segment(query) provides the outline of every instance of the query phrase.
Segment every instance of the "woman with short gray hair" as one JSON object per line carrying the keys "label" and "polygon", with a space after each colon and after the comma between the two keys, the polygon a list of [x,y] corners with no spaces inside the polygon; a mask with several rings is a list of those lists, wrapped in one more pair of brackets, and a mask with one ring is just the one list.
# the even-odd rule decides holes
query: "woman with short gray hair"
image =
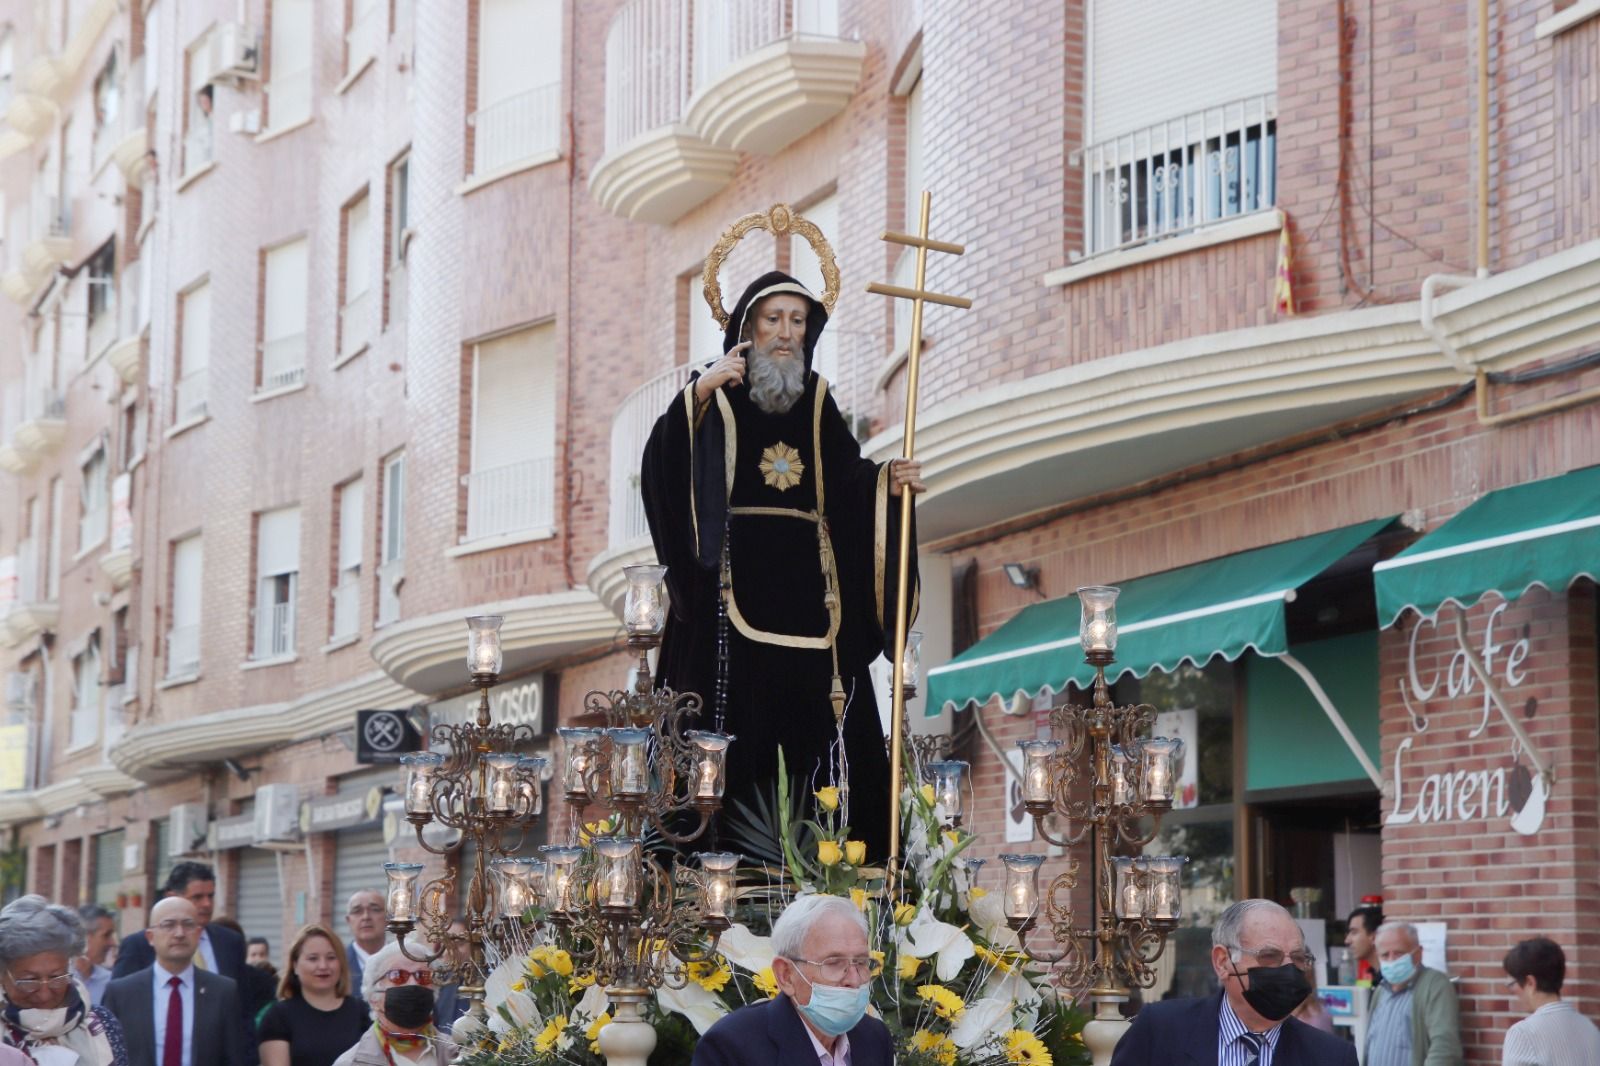
{"label": "woman with short gray hair", "polygon": [[127,1066],[128,1059],[118,1019],[103,1008],[90,1006],[90,996],[70,963],[85,950],[85,935],[81,919],[73,908],[52,904],[40,895],[26,895],[0,909],[0,990],[4,996],[0,1011],[0,1023],[6,1043],[22,1050],[35,1060],[98,1066]]}

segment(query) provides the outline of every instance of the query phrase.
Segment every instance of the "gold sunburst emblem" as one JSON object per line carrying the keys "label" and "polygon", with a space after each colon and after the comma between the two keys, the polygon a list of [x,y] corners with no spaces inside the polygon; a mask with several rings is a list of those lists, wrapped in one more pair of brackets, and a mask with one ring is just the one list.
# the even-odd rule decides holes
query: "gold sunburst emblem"
{"label": "gold sunburst emblem", "polygon": [[798,452],[790,446],[780,441],[774,445],[764,449],[759,466],[766,485],[784,491],[799,485],[805,470]]}

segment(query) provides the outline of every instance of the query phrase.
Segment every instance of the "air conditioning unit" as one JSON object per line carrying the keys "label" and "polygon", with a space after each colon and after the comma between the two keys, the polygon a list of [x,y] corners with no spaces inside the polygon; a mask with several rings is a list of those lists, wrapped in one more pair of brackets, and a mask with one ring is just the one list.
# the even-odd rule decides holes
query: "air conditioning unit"
{"label": "air conditioning unit", "polygon": [[8,706],[18,709],[31,709],[34,701],[35,675],[30,671],[7,673],[5,685],[5,701]]}
{"label": "air conditioning unit", "polygon": [[288,844],[297,844],[300,838],[299,800],[296,785],[287,783],[262,785],[256,792],[254,812],[254,843],[259,847]]}
{"label": "air conditioning unit", "polygon": [[206,807],[201,804],[182,804],[174,807],[170,815],[167,847],[169,859],[178,859],[193,855],[205,849],[208,843],[208,820]]}
{"label": "air conditioning unit", "polygon": [[211,67],[214,77],[238,79],[245,78],[254,79],[259,77],[259,55],[258,38],[254,31],[239,23],[225,22],[217,25],[210,35]]}

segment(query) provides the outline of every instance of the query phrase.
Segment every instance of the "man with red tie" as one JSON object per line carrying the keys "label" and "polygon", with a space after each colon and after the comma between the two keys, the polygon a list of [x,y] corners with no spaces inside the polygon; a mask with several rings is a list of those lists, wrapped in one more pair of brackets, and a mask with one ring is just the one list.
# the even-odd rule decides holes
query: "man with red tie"
{"label": "man with red tie", "polygon": [[102,1002],[123,1024],[130,1066],[244,1066],[243,1039],[237,988],[234,980],[194,966],[202,926],[195,905],[180,897],[169,897],[158,902],[152,910],[146,936],[156,956],[153,965],[109,982]]}

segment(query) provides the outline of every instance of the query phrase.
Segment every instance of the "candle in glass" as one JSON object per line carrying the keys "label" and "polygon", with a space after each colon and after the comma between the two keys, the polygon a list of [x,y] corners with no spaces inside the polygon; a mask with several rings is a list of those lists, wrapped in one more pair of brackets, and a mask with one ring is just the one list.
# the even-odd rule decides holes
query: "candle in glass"
{"label": "candle in glass", "polygon": [[469,652],[468,657],[469,673],[475,677],[497,675],[502,671],[503,662],[500,629],[504,619],[500,616],[488,615],[469,617],[466,621],[469,628]]}
{"label": "candle in glass", "polygon": [[1088,586],[1077,589],[1080,605],[1080,641],[1085,654],[1109,654],[1115,652],[1117,641],[1117,628],[1115,606],[1120,589],[1108,586]]}
{"label": "candle in glass", "polygon": [[516,879],[508,866],[518,860],[506,858],[500,858],[490,861],[490,868],[500,894],[500,911],[504,916],[513,917],[521,914],[528,904],[524,888]]}
{"label": "candle in glass", "polygon": [[443,754],[430,752],[404,754],[399,761],[407,774],[405,806],[408,814],[432,814],[432,788],[434,775],[444,761]]}
{"label": "candle in glass", "polygon": [[1023,793],[1025,804],[1047,804],[1051,802],[1051,763],[1063,745],[1059,739],[1018,741],[1024,757]]}
{"label": "candle in glass", "polygon": [[909,693],[914,694],[918,688],[920,680],[921,665],[920,650],[924,635],[919,631],[912,630],[907,633],[904,654],[902,658],[902,685]]}
{"label": "candle in glass", "polygon": [[516,793],[515,771],[520,758],[517,754],[499,753],[480,754],[480,762],[486,772],[488,793],[485,806],[492,813],[506,813],[512,809]]}
{"label": "candle in glass", "polygon": [[596,840],[594,844],[597,860],[597,889],[598,901],[604,908],[631,909],[637,903],[637,889],[640,842],[637,838],[615,837]]}
{"label": "candle in glass", "polygon": [[699,855],[703,874],[702,911],[704,918],[731,918],[735,889],[735,869],[740,856],[736,853],[709,852]]}
{"label": "candle in glass", "polygon": [[628,582],[624,608],[625,625],[631,636],[651,636],[659,634],[664,626],[666,612],[661,590],[667,567],[656,565],[632,565],[624,567],[624,574]]}
{"label": "candle in glass", "polygon": [[572,882],[578,863],[584,854],[582,848],[566,846],[546,845],[539,849],[546,859],[545,888],[547,907],[552,914],[563,915],[572,907]]}
{"label": "candle in glass", "polygon": [[1147,859],[1151,882],[1147,915],[1150,919],[1176,921],[1182,913],[1181,888],[1182,867],[1189,860],[1182,856],[1158,856]]}
{"label": "candle in glass", "polygon": [[1126,855],[1112,858],[1115,874],[1115,913],[1119,919],[1137,920],[1145,915],[1145,895],[1143,887],[1143,861]]}
{"label": "candle in glass", "polygon": [[1000,859],[1005,865],[1004,912],[1007,919],[1020,921],[1032,918],[1038,904],[1038,872],[1043,860],[1043,856],[1028,854],[1001,854]]}
{"label": "candle in glass", "polygon": [[565,758],[563,778],[564,789],[569,797],[580,798],[586,794],[585,778],[590,766],[589,745],[601,736],[601,731],[596,728],[562,727],[557,730],[565,749]]}
{"label": "candle in glass", "polygon": [[613,793],[618,796],[637,797],[648,793],[650,777],[648,754],[648,743],[652,734],[648,729],[623,727],[604,730],[612,742],[611,767],[611,785]]}
{"label": "candle in glass", "polygon": [[937,806],[953,822],[959,822],[963,812],[963,797],[961,787],[963,775],[969,765],[963,760],[943,760],[930,763],[928,767],[934,778],[933,783]]}
{"label": "candle in glass", "polygon": [[1112,745],[1110,749],[1111,773],[1111,803],[1121,805],[1128,805],[1134,803],[1134,792],[1130,779],[1133,761],[1127,749],[1120,745]]}
{"label": "candle in glass", "polygon": [[541,756],[524,756],[519,759],[516,770],[517,790],[523,800],[522,807],[530,817],[542,813],[543,795],[542,781],[549,760]]}
{"label": "candle in glass", "polygon": [[1143,741],[1140,746],[1141,771],[1143,798],[1146,802],[1158,804],[1172,802],[1174,795],[1176,772],[1185,749],[1182,740],[1160,737],[1154,737]]}
{"label": "candle in glass", "polygon": [[723,795],[726,783],[725,770],[726,751],[734,737],[715,732],[694,730],[686,733],[686,737],[694,747],[694,760],[688,792],[692,798],[705,800],[720,799]]}
{"label": "candle in glass", "polygon": [[384,868],[388,882],[387,905],[388,916],[391,921],[410,922],[416,918],[416,882],[423,869],[422,863],[385,863]]}

